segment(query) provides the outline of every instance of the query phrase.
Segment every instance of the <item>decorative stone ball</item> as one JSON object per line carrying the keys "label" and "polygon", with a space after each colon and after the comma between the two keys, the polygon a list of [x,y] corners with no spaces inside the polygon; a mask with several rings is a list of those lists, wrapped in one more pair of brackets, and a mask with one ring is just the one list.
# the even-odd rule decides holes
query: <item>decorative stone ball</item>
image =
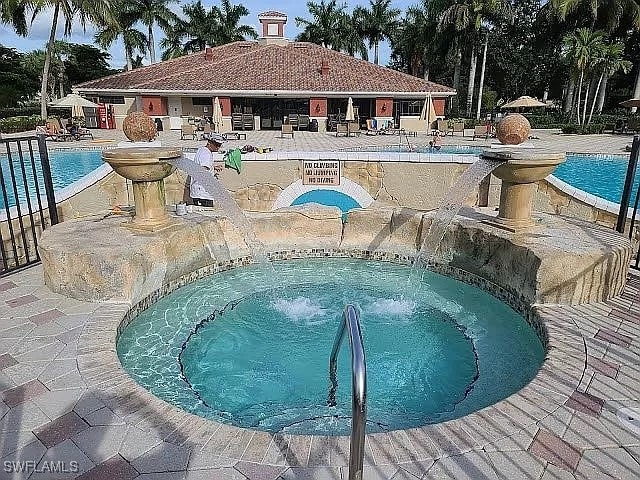
{"label": "decorative stone ball", "polygon": [[129,140],[134,142],[145,141],[152,141],[158,135],[154,121],[144,112],[133,112],[126,116],[123,122],[123,130],[125,135]]}
{"label": "decorative stone ball", "polygon": [[498,123],[496,127],[496,136],[502,144],[513,145],[517,145],[527,140],[531,129],[529,121],[522,115],[518,114],[509,114]]}

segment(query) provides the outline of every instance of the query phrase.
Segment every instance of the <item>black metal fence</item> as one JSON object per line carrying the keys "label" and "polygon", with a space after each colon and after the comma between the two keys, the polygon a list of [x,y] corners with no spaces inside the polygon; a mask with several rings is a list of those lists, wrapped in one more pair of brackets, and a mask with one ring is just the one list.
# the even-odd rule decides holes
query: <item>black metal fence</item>
{"label": "black metal fence", "polygon": [[0,139],[0,276],[39,262],[38,241],[41,232],[48,226],[58,223],[58,218],[48,153],[44,136],[25,136],[5,139]]}
{"label": "black metal fence", "polygon": [[[628,235],[631,241],[634,242],[635,224],[638,212],[640,196],[640,185],[634,187],[635,175],[640,153],[640,136],[636,135],[633,140],[629,163],[627,169],[624,187],[616,226],[616,230],[620,233],[624,233],[626,229],[626,222],[629,221]],[[632,268],[639,269],[640,261],[640,249],[638,249],[635,260],[632,264]],[[630,218],[628,218],[629,205],[633,199],[633,210]],[[635,198],[633,196],[635,191]]]}

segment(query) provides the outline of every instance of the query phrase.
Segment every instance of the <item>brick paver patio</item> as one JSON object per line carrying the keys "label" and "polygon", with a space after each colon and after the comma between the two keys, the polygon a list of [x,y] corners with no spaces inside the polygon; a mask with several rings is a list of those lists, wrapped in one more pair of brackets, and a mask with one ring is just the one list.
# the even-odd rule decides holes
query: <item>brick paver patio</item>
{"label": "brick paver patio", "polygon": [[[314,437],[278,435],[235,428],[192,416],[151,396],[121,370],[115,354],[115,327],[130,306],[116,303],[90,304],[53,294],[43,284],[42,267],[36,266],[0,280],[0,479],[39,479],[62,478],[101,479],[256,479],[347,479],[348,437]],[[538,310],[549,326],[550,350],[540,374],[518,394],[462,419],[421,428],[367,436],[364,478],[404,480],[421,478],[492,479],[635,479],[640,477],[640,435],[621,424],[617,414],[620,408],[640,409],[640,278],[631,275],[624,294],[606,303],[574,307],[546,305]],[[27,472],[9,473],[20,465]]]}

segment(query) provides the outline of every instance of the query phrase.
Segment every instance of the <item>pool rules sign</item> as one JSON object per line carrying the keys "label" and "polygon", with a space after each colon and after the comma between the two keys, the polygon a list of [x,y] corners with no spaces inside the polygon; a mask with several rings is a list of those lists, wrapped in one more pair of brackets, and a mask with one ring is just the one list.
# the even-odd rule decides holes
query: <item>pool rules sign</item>
{"label": "pool rules sign", "polygon": [[336,160],[303,160],[302,163],[303,170],[302,181],[303,185],[334,186],[340,185],[340,161]]}

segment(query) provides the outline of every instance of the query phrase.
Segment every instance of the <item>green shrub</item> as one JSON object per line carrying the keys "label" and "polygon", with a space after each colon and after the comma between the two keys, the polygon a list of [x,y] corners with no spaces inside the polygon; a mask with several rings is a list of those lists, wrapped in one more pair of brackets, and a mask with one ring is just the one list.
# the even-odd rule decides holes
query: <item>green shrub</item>
{"label": "green shrub", "polygon": [[576,124],[567,124],[562,126],[561,129],[564,134],[602,134],[605,129],[605,124],[599,124],[593,123],[588,125],[583,126]]}
{"label": "green shrub", "polygon": [[7,133],[17,133],[35,130],[35,126],[44,124],[39,115],[35,115],[31,116],[19,116],[0,119],[0,132]]}
{"label": "green shrub", "polygon": [[23,107],[14,107],[0,108],[0,119],[3,119],[13,117],[38,116],[40,115],[40,106],[25,106]]}

